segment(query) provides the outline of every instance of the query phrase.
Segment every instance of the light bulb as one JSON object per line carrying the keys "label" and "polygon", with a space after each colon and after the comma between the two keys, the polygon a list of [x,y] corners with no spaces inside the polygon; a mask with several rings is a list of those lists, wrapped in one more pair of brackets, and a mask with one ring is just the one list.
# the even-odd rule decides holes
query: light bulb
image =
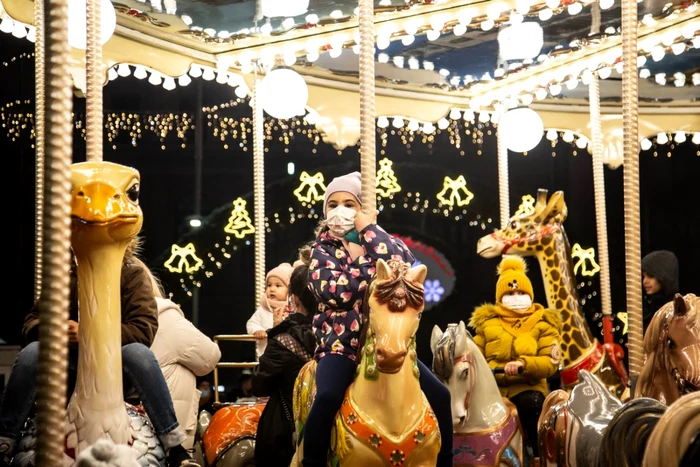
{"label": "light bulb", "polygon": [[575,15],[581,12],[583,7],[581,3],[575,2],[568,5],[567,10],[570,15]]}
{"label": "light bulb", "polygon": [[216,74],[216,82],[220,84],[226,84],[228,81],[228,73],[224,71],[221,71]]}
{"label": "light bulb", "polygon": [[693,135],[692,142],[697,145],[700,145],[700,132],[695,132]]}
{"label": "light bulb", "polygon": [[145,79],[148,75],[146,70],[144,66],[138,65],[137,65],[134,72],[134,77],[138,79]]}
{"label": "light bulb", "polygon": [[549,129],[546,134],[546,138],[551,141],[554,141],[558,139],[558,132],[554,129]]}
{"label": "light bulb", "polygon": [[426,34],[426,36],[429,41],[433,41],[438,39],[440,36],[440,32],[439,30],[431,29]]}
{"label": "light bulb", "polygon": [[483,31],[487,31],[493,28],[495,24],[495,23],[493,20],[489,19],[484,21],[483,21],[480,26]]}
{"label": "light bulb", "polygon": [[604,67],[599,70],[598,69],[598,74],[599,78],[604,79],[605,79],[609,78],[612,72],[611,68],[607,67]]}
{"label": "light bulb", "polygon": [[461,113],[458,109],[454,108],[452,109],[451,109],[449,114],[449,118],[453,120],[458,120],[460,117],[461,119]]}
{"label": "light bulb", "polygon": [[186,74],[182,74],[178,79],[178,85],[183,86],[183,87],[189,85],[191,82],[191,77]]}
{"label": "light bulb", "polygon": [[677,132],[676,133],[674,139],[676,143],[681,144],[685,142],[686,140],[686,135],[684,131],[679,131]]}
{"label": "light bulb", "polygon": [[205,80],[210,81],[215,79],[215,74],[213,69],[209,67],[205,68],[201,77]]}
{"label": "light bulb", "polygon": [[234,94],[239,98],[242,99],[246,98],[248,94],[248,90],[246,86],[240,85],[234,90]]}
{"label": "light bulb", "polygon": [[640,148],[645,151],[650,149],[652,147],[652,143],[648,138],[644,138],[640,143]]}
{"label": "light bulb", "polygon": [[467,29],[467,26],[463,24],[459,23],[458,24],[454,26],[453,31],[452,31],[455,36],[460,36],[466,33]]}
{"label": "light bulb", "polygon": [[[68,5],[68,41],[71,46],[78,49],[85,50],[86,46],[87,37],[86,0],[69,0]],[[116,13],[113,5],[110,0],[100,0],[101,10],[101,28],[100,44],[103,45],[112,37],[116,27]]]}
{"label": "light bulb", "polygon": [[443,118],[442,118],[437,122],[439,130],[443,130],[445,129],[449,126],[449,122],[447,119]]}
{"label": "light bulb", "polygon": [[664,145],[668,143],[669,139],[668,140],[668,135],[664,132],[662,132],[658,133],[656,140],[658,145],[659,144]]}
{"label": "light bulb", "polygon": [[564,133],[562,138],[564,142],[571,143],[574,139],[574,135],[572,131],[570,130],[566,130]]}
{"label": "light bulb", "polygon": [[680,42],[672,45],[671,48],[674,55],[679,55],[684,52],[686,47],[684,42]]}
{"label": "light bulb", "polygon": [[611,8],[614,4],[614,0],[599,0],[599,5],[601,9],[605,10]]}
{"label": "light bulb", "polygon": [[176,85],[173,77],[166,77],[164,80],[163,84],[163,88],[169,91],[175,89]]}
{"label": "light bulb", "polygon": [[395,117],[392,121],[392,126],[395,128],[403,128],[404,124],[404,122],[403,118],[399,117]]}
{"label": "light bulb", "polygon": [[23,38],[27,36],[27,31],[23,24],[20,23],[15,21],[13,30],[12,35],[17,38]]}
{"label": "light bulb", "polygon": [[415,40],[415,36],[413,35],[404,35],[401,40],[403,45],[406,46],[411,45]]}
{"label": "light bulb", "polygon": [[377,120],[377,126],[380,128],[386,128],[389,126],[389,122],[388,118],[384,116],[380,116]]}
{"label": "light bulb", "polygon": [[423,132],[426,134],[432,134],[435,130],[434,124],[430,122],[426,122],[423,126]]}
{"label": "light bulb", "polygon": [[117,72],[119,76],[126,77],[130,75],[131,71],[129,65],[124,63],[120,63],[117,68]]}
{"label": "light bulb", "polygon": [[[197,78],[202,76],[202,68],[195,64],[192,64],[189,71],[189,75],[192,77]],[[138,68],[137,66],[137,70],[138,72]]]}
{"label": "light bulb", "polygon": [[552,96],[556,96],[556,95],[560,94],[560,93],[562,89],[561,85],[557,84],[553,84],[549,86],[549,91]]}
{"label": "light bulb", "polygon": [[417,120],[413,119],[411,119],[407,127],[410,131],[417,131],[420,127],[419,123]]}
{"label": "light bulb", "polygon": [[485,123],[489,122],[490,120],[490,115],[486,112],[480,112],[478,119],[480,122]]}
{"label": "light bulb", "polygon": [[115,69],[114,68],[110,68],[108,71],[108,78],[111,82],[112,81],[118,78],[118,75]]}
{"label": "light bulb", "polygon": [[585,149],[589,143],[589,142],[588,138],[584,136],[580,136],[576,141],[576,146],[580,149]]}
{"label": "light bulb", "polygon": [[545,4],[551,9],[557,8],[560,4],[560,0],[545,0]]}
{"label": "light bulb", "polygon": [[161,85],[162,81],[162,77],[161,76],[158,72],[154,71],[152,71],[148,81],[150,83],[153,85]]}
{"label": "light bulb", "polygon": [[546,9],[543,9],[538,12],[538,16],[541,21],[546,21],[552,18],[553,14],[552,10],[548,8],[544,8]]}

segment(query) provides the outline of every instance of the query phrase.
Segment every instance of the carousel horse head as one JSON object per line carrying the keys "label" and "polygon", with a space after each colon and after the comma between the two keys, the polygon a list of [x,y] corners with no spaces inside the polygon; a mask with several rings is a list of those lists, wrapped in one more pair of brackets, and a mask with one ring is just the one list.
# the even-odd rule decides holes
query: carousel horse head
{"label": "carousel horse head", "polygon": [[509,221],[505,228],[495,230],[492,234],[482,237],[477,243],[477,254],[486,258],[494,258],[506,253],[524,256],[531,256],[542,250],[551,239],[547,242],[542,239],[549,237],[555,230],[560,228],[567,216],[567,207],[564,200],[564,195],[562,191],[557,191],[547,200],[548,191],[544,189],[539,189],[535,204],[528,209],[520,209]]}
{"label": "carousel horse head", "polygon": [[674,300],[660,308],[653,317],[644,337],[645,363],[640,374],[636,388],[635,397],[651,397],[667,405],[671,404],[682,396],[700,389],[700,298],[691,293],[683,297],[677,293]]}
{"label": "carousel horse head", "polygon": [[444,333],[436,324],[432,331],[430,344],[433,355],[433,372],[449,390],[452,397],[452,405],[453,425],[457,427],[463,425],[468,417],[469,402],[474,382],[474,371],[472,359],[472,352],[468,344],[472,337],[462,320],[458,324],[450,323]]}
{"label": "carousel horse head", "polygon": [[407,355],[415,362],[417,358],[415,347],[415,337],[424,307],[424,295],[423,284],[427,275],[427,269],[423,264],[412,268],[408,264],[398,260],[385,261],[380,259],[377,263],[375,277],[369,286],[362,313],[368,318],[366,325],[366,340],[363,351],[370,360],[367,364],[368,377],[377,372],[384,374],[395,374],[401,370]]}

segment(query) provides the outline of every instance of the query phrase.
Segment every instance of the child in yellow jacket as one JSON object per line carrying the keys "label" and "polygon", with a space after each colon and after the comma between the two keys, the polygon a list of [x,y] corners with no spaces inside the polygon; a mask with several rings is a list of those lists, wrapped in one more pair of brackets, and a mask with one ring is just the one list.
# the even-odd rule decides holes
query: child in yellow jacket
{"label": "child in yellow jacket", "polygon": [[476,330],[475,342],[483,353],[491,368],[502,368],[504,373],[494,375],[502,395],[509,398],[518,409],[520,420],[535,456],[538,457],[537,440],[537,423],[545,397],[548,391],[546,379],[555,373],[560,362],[561,318],[557,311],[548,309],[533,301],[532,285],[526,274],[526,262],[520,256],[505,256],[498,267],[499,278],[496,287],[496,303],[483,305],[475,309],[469,324]]}

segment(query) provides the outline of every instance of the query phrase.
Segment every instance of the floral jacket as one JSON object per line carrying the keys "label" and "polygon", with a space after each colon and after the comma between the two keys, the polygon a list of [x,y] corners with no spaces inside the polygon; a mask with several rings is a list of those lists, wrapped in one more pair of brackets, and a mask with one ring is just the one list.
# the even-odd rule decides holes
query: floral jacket
{"label": "floral jacket", "polygon": [[359,233],[361,243],[366,253],[352,260],[340,241],[331,237],[327,231],[321,233],[314,244],[309,269],[309,287],[319,301],[319,312],[314,316],[313,327],[317,345],[315,355],[317,360],[328,354],[341,354],[355,361],[362,321],[361,309],[367,286],[375,272],[375,266],[378,259],[388,260],[397,259],[411,263],[416,260],[407,246],[400,239],[394,238],[377,225],[371,224]]}

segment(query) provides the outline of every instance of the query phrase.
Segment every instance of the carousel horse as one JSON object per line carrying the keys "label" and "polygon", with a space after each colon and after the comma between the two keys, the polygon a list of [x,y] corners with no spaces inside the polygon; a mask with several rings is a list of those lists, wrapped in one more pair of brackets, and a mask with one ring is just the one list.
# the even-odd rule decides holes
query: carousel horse
{"label": "carousel horse", "polygon": [[522,433],[516,407],[506,398],[502,397],[491,369],[461,320],[459,324],[449,324],[444,334],[437,325],[433,329],[430,343],[433,356],[433,372],[446,386],[451,393],[454,430],[453,446],[454,466],[490,466],[519,467],[523,465],[523,452]]}
{"label": "carousel horse", "polygon": [[481,238],[477,243],[477,254],[487,258],[493,258],[506,253],[536,257],[540,265],[549,308],[560,312],[563,324],[561,349],[562,353],[561,383],[570,390],[578,381],[579,370],[588,370],[602,380],[619,397],[627,386],[627,375],[622,360],[624,352],[618,344],[601,344],[593,335],[585,319],[576,288],[577,283],[570,259],[571,249],[563,224],[567,216],[567,208],[562,191],[555,192],[547,202],[547,190],[539,189],[534,212],[516,215],[510,219],[506,227]]}
{"label": "carousel horse", "polygon": [[642,467],[665,467],[669,466],[688,467],[700,465],[700,392],[694,392],[683,395],[670,405],[658,421],[656,427],[648,440],[642,463]]}
{"label": "carousel horse", "polygon": [[[361,348],[362,357],[358,363],[357,376],[347,391],[342,407],[336,416],[331,441],[330,463],[344,467],[364,467],[381,465],[435,467],[440,445],[440,434],[436,419],[419,385],[415,337],[424,305],[423,284],[428,270],[423,264],[412,268],[398,260],[377,261],[376,276],[369,285],[366,299],[363,304],[366,321],[366,338]],[[293,411],[299,436],[296,452],[290,466],[300,466],[304,439],[304,425],[315,395],[314,383],[316,363],[312,360],[302,368],[294,386]]]}
{"label": "carousel horse", "polygon": [[700,389],[700,298],[691,293],[683,297],[678,293],[673,300],[659,309],[653,317],[644,337],[645,362],[638,379],[635,391],[635,397],[650,397],[658,400],[667,405],[671,404],[681,396]]}
{"label": "carousel horse", "polygon": [[260,417],[265,406],[264,401],[256,403],[228,404],[220,408],[212,415],[205,411],[200,414],[198,424],[201,437],[201,445],[207,467],[255,467],[254,455],[255,445],[255,438]]}
{"label": "carousel horse", "polygon": [[[148,418],[136,407],[125,403],[123,391],[121,349],[121,272],[124,254],[142,228],[143,216],[138,203],[140,179],[139,172],[135,169],[108,162],[84,162],[71,165],[71,196],[72,246],[78,265],[78,292],[80,323],[78,340],[80,348],[75,389],[67,408],[65,465],[73,465],[75,457],[101,439],[108,439],[117,444],[128,444],[137,452],[141,465],[159,466],[165,464],[165,454]],[[34,452],[27,449],[34,445],[30,420],[29,436],[24,436],[18,444],[18,452],[12,465],[33,465]]]}

